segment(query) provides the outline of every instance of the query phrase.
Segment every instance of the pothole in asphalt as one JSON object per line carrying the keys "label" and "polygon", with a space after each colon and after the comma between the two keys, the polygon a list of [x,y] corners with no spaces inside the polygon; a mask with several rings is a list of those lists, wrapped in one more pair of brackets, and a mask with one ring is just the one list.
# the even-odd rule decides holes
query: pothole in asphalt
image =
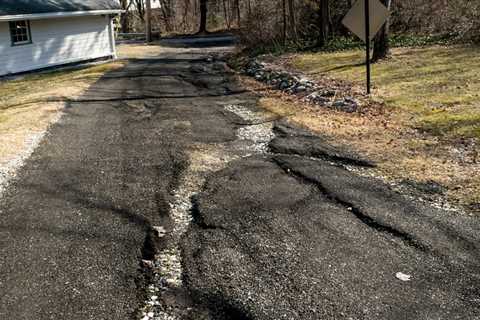
{"label": "pothole in asphalt", "polygon": [[195,306],[177,302],[171,298],[180,292],[186,292],[182,279],[181,251],[179,245],[181,238],[187,230],[192,220],[192,199],[201,189],[208,174],[224,169],[230,161],[256,154],[264,154],[268,152],[268,144],[274,136],[272,123],[267,121],[267,116],[261,112],[256,112],[246,107],[239,105],[226,105],[224,109],[240,117],[247,122],[256,123],[251,125],[244,125],[237,130],[237,140],[233,142],[212,144],[194,144],[189,151],[189,166],[184,173],[178,188],[174,191],[173,200],[170,204],[170,209],[173,226],[172,231],[167,235],[161,226],[153,227],[159,237],[169,236],[168,246],[155,255],[155,260],[149,262],[153,274],[152,281],[147,288],[147,298],[140,311],[140,320],[172,320],[181,319],[186,316],[193,316],[206,311],[196,310]]}

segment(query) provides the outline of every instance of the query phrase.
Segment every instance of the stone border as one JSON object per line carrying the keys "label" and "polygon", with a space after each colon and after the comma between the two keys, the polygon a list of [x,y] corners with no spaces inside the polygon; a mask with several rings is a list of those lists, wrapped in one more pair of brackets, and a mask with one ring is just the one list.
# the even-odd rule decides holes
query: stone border
{"label": "stone border", "polygon": [[247,75],[254,78],[258,81],[265,83],[276,89],[301,98],[305,101],[320,106],[325,107],[344,112],[351,113],[357,112],[360,106],[357,100],[352,97],[336,98],[337,92],[328,88],[323,87],[311,80],[302,76],[283,70],[274,70],[270,68],[264,63],[260,62],[255,59],[251,59],[242,70]]}

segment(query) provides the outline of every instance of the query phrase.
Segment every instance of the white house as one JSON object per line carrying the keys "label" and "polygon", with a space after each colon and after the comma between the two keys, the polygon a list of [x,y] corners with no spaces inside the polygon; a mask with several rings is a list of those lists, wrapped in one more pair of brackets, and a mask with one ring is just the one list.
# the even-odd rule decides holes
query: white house
{"label": "white house", "polygon": [[113,21],[113,17],[122,12],[117,0],[0,0],[0,76],[59,65],[107,57],[116,57]]}

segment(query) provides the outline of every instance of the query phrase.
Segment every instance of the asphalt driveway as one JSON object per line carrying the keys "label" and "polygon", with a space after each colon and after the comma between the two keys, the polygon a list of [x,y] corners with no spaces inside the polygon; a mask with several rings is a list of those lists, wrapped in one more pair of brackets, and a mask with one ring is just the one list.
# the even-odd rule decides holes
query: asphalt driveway
{"label": "asphalt driveway", "polygon": [[474,218],[432,207],[401,194],[379,180],[367,176],[373,163],[348,150],[330,145],[327,139],[307,132],[261,111],[256,105],[258,96],[241,88],[214,48],[198,48],[190,51],[188,47],[154,57],[131,59],[125,68],[108,73],[94,85],[76,102],[70,103],[62,119],[53,127],[0,199],[0,319],[264,319],[480,319],[480,223]]}
{"label": "asphalt driveway", "polygon": [[69,104],[61,120],[51,128],[45,138],[0,199],[0,319],[132,319],[144,298],[144,273],[141,269],[140,260],[152,258],[152,228],[156,226],[168,227],[171,193],[187,164],[183,147],[196,141],[215,142],[235,139],[234,126],[223,114],[223,108],[210,107],[210,101],[230,95],[236,88],[226,80],[227,75],[219,71],[211,73],[215,65],[206,61],[207,55],[182,51],[178,54],[167,55],[149,59],[132,59],[125,68],[107,74],[80,98],[81,102]]}

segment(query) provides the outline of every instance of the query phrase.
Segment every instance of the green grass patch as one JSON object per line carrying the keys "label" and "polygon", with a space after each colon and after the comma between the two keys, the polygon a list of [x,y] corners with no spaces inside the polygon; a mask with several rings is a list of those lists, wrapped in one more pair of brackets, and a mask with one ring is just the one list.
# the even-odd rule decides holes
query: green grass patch
{"label": "green grass patch", "polygon": [[[382,98],[395,110],[397,108],[414,114],[412,125],[439,135],[448,135],[466,137],[480,137],[480,81],[478,81],[480,73],[480,47],[472,46],[432,46],[419,48],[393,48],[391,59],[372,65],[372,79],[376,94]],[[359,49],[345,51],[326,53],[302,54],[297,56],[293,62],[294,66],[308,74],[317,75],[327,75],[331,77],[350,81],[360,85],[365,81],[364,51]]]}
{"label": "green grass patch", "polygon": [[465,112],[458,114],[454,114],[447,112],[441,112],[428,116],[423,117],[421,124],[422,124],[422,128],[435,134],[440,135],[447,134],[457,136],[480,137],[480,112]]}

